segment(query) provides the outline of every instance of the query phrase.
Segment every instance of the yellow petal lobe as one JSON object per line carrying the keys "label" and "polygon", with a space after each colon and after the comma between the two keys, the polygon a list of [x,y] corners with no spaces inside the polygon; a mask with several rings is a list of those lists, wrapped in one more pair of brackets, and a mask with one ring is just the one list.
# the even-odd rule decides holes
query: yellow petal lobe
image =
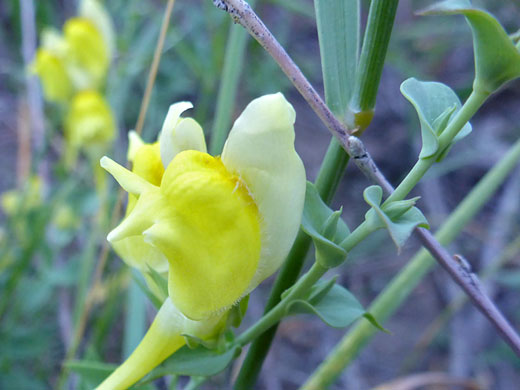
{"label": "yellow petal lobe", "polygon": [[[145,277],[148,285],[156,295],[159,290],[153,283],[152,278],[146,278],[146,274],[149,266],[159,273],[167,274],[168,268],[168,263],[165,256],[155,247],[145,242],[143,237],[140,233],[139,235],[134,235],[112,242],[112,245],[117,254],[129,265],[145,273]],[[136,133],[129,133],[129,159],[132,163],[132,172],[144,180],[149,184],[159,186],[161,182],[164,172],[158,143],[150,144],[144,143]],[[125,218],[126,219],[133,210],[138,200],[138,194],[129,192],[129,195]],[[105,168],[121,181],[122,175],[117,174],[114,168],[109,167],[106,160],[103,160]]]}
{"label": "yellow petal lobe", "polygon": [[242,297],[254,274],[258,263],[260,251],[260,219],[257,207],[243,182],[225,168],[220,159],[199,151],[189,150],[180,153],[172,160],[163,177],[160,190],[163,198],[162,214],[157,216],[155,224],[144,232],[145,240],[156,246],[165,254],[170,264],[169,277],[169,295],[176,306],[188,317],[196,320],[206,318],[232,305]]}

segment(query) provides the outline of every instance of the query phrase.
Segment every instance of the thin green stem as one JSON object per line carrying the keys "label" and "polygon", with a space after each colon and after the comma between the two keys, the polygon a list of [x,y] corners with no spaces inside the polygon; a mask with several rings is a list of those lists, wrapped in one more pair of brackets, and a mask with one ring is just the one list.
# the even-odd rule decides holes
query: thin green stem
{"label": "thin green stem", "polygon": [[[450,244],[481,209],[520,160],[520,139],[514,145],[502,159],[483,178],[472,190],[458,206],[443,225],[436,235],[437,240],[444,246]],[[436,263],[433,257],[423,248],[408,264],[386,287],[374,301],[368,311],[382,322],[395,312],[423,278],[433,267]],[[326,359],[300,389],[305,390],[322,390],[327,388],[341,372],[355,357],[359,351],[371,338],[377,332],[371,323],[365,320],[360,320],[353,328],[340,342]]]}
{"label": "thin green stem", "polygon": [[455,137],[482,105],[489,95],[479,92],[473,91],[468,99],[444,131],[439,138],[439,145],[438,152],[433,156],[423,159],[419,159],[412,169],[391,195],[387,199],[384,204],[388,203],[392,201],[404,199],[422,178],[429,169],[436,161],[438,157],[444,150],[451,143]]}
{"label": "thin green stem", "polygon": [[236,339],[236,343],[241,346],[244,346],[256,338],[272,326],[280,321],[285,315],[288,304],[297,299],[304,297],[305,295],[310,289],[325,273],[328,269],[315,262],[306,274],[300,278],[296,284],[291,289],[288,295],[251,327],[244,332]]}
{"label": "thin green stem", "polygon": [[370,7],[366,29],[356,77],[356,81],[353,94],[350,103],[350,109],[354,112],[355,118],[355,126],[365,129],[369,124],[372,118],[381,75],[398,5],[398,0],[372,0]]}

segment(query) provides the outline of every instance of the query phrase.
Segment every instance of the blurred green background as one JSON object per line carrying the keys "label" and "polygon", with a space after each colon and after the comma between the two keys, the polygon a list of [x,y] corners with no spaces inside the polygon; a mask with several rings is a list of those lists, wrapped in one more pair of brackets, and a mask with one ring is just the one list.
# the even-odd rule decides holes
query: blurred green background
{"label": "blurred green background", "polygon": [[[31,189],[19,195],[23,205],[13,218],[0,214],[0,389],[55,389],[66,350],[70,347],[104,237],[110,228],[110,206],[103,213],[93,186],[92,171],[84,160],[71,176],[57,163],[63,147],[59,107],[44,105],[45,152],[30,153],[33,133],[28,107],[25,66],[21,50],[24,34],[19,0],[2,0],[0,7],[0,192],[28,186],[29,172],[43,174],[44,190]],[[368,389],[398,377],[427,372],[444,372],[479,384],[481,389],[513,390],[520,381],[520,363],[472,307],[463,307],[433,330],[432,326],[459,292],[440,269],[427,277],[401,310],[385,325],[392,333],[379,335],[335,384],[335,389]],[[398,85],[408,77],[445,82],[464,99],[469,93],[474,74],[470,32],[462,18],[420,17],[413,13],[433,2],[401,0],[379,92],[374,121],[362,137],[374,158],[393,184],[398,183],[416,159],[421,144],[415,112],[400,94]],[[232,21],[208,0],[176,1],[142,137],[147,141],[155,140],[169,105],[182,99],[194,102],[193,114],[210,137],[229,28]],[[457,144],[448,157],[432,171],[415,192],[423,197],[419,205],[435,228],[519,135],[520,85],[517,80],[492,97],[473,120],[474,134]],[[105,89],[120,131],[111,157],[120,162],[126,161],[127,134],[135,125],[166,2],[162,1],[113,0],[106,3],[117,31],[117,51]],[[485,284],[517,329],[520,325],[520,243],[513,241],[519,236],[520,172],[517,168],[509,180],[450,250],[474,260],[474,269],[480,270],[501,259],[502,263]],[[119,362],[139,342],[154,311],[122,262],[110,252],[102,284],[95,294],[95,303],[76,356],[91,361]],[[232,118],[236,117],[252,98],[281,90],[296,108],[296,147],[306,166],[308,179],[314,179],[331,136],[276,65],[257,43],[249,39]],[[328,328],[315,318],[291,317],[283,322],[263,370],[258,389],[297,389],[345,332]],[[313,5],[311,0],[257,0],[256,10],[313,84],[322,92],[320,60]],[[412,239],[399,256],[383,231],[358,248],[347,264],[333,272],[366,305],[419,248]],[[369,184],[355,168],[349,166],[333,205],[343,205],[346,222],[353,226],[360,222],[366,210],[361,191]],[[77,11],[74,1],[36,1],[36,32],[49,25],[59,28]],[[511,34],[518,29],[520,6],[516,0],[493,1],[473,1],[491,11]],[[253,293],[245,327],[261,315],[271,279]],[[236,368],[204,385],[206,389],[220,389]],[[91,389],[91,384],[75,376],[66,387]],[[44,200],[31,207],[30,195],[36,193]],[[112,193],[109,204],[115,204],[117,187],[111,179]],[[369,2],[364,0],[362,18],[364,22]],[[69,203],[73,217],[61,209]],[[160,380],[157,388],[166,388],[166,380]]]}

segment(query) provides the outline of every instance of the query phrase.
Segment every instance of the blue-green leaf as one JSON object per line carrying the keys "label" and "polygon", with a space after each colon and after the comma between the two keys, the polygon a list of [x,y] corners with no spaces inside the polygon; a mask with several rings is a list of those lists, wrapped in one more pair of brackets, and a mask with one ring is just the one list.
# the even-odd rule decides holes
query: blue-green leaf
{"label": "blue-green leaf", "polygon": [[327,104],[336,115],[341,116],[345,114],[354,83],[359,53],[359,25],[360,13],[359,0],[314,0],[317,24],[323,77]]}
{"label": "blue-green leaf", "polygon": [[306,198],[302,220],[302,228],[312,239],[314,243],[316,251],[316,260],[326,267],[332,267],[336,266],[345,260],[347,253],[339,244],[342,241],[350,234],[348,227],[340,217],[341,211],[334,212],[324,203],[316,189],[312,183],[307,182]]}
{"label": "blue-green leaf", "polygon": [[464,15],[472,30],[475,61],[475,75],[474,89],[486,93],[492,93],[505,83],[520,76],[520,52],[498,21],[487,11],[475,7],[467,0],[451,0],[438,3],[422,12],[422,14],[460,14]]}
{"label": "blue-green leaf", "polygon": [[[409,78],[402,83],[400,89],[402,94],[413,105],[417,112],[421,124],[422,146],[421,152],[419,158],[425,158],[430,157],[438,152],[438,139],[448,124],[450,120],[461,108],[461,102],[453,90],[444,84],[437,82],[428,82],[420,81],[414,78]],[[471,124],[467,123],[458,134],[454,141],[461,139],[470,133],[472,129]]]}
{"label": "blue-green leaf", "polygon": [[366,188],[363,194],[366,202],[372,207],[366,214],[365,219],[367,224],[370,229],[375,230],[382,228],[386,228],[399,251],[413,231],[417,226],[428,228],[428,222],[420,210],[414,206],[418,198],[391,202],[383,206],[381,206],[383,192],[380,186],[371,186]]}
{"label": "blue-green leaf", "polygon": [[[296,300],[291,303],[287,309],[288,314],[301,314],[306,313],[315,314],[327,324],[332,327],[341,328],[346,327],[356,320],[365,315],[365,310],[356,297],[343,287],[333,283],[325,282],[321,282],[312,288],[316,290],[322,290],[320,294],[313,294],[312,290],[309,299]],[[323,294],[323,288],[325,286],[329,289]]]}

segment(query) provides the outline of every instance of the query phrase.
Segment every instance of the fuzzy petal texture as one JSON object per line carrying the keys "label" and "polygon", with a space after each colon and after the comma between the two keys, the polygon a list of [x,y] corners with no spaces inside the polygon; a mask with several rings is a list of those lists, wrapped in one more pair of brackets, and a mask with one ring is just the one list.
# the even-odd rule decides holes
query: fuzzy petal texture
{"label": "fuzzy petal texture", "polygon": [[163,252],[170,262],[169,279],[169,294],[175,305],[188,317],[197,320],[207,318],[228,308],[241,298],[256,271],[260,254],[260,220],[257,207],[249,195],[247,188],[238,177],[231,175],[225,168],[219,158],[215,158],[205,153],[191,150],[179,153],[167,168],[161,184],[161,214],[157,212],[153,226],[143,232],[146,241],[155,246]]}
{"label": "fuzzy petal texture", "polygon": [[294,148],[294,131],[295,111],[281,93],[266,95],[252,101],[236,121],[230,133],[222,154],[222,161],[228,170],[242,179],[247,186],[251,195],[257,206],[261,217],[261,239],[262,245],[260,258],[257,270],[246,292],[249,292],[278,269],[287,255],[299,229],[304,203],[306,184],[304,165]]}

